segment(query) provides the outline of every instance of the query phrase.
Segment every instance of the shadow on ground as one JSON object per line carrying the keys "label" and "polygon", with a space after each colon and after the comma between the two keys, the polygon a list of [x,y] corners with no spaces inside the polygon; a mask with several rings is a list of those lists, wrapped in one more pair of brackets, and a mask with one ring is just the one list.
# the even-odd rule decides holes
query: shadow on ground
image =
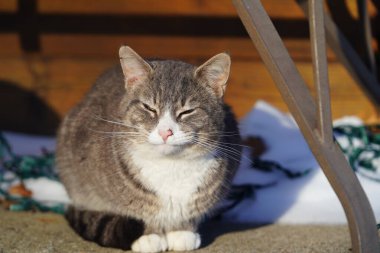
{"label": "shadow on ground", "polygon": [[0,130],[2,130],[32,134],[45,135],[55,135],[58,126],[60,121],[59,116],[40,98],[34,93],[28,90],[22,88],[16,83],[5,80],[0,80]]}
{"label": "shadow on ground", "polygon": [[243,223],[239,223],[225,222],[217,220],[209,220],[200,225],[199,232],[201,234],[202,240],[202,247],[205,247],[211,244],[215,241],[215,239],[222,235],[235,232],[244,231],[255,229],[265,225],[266,224]]}

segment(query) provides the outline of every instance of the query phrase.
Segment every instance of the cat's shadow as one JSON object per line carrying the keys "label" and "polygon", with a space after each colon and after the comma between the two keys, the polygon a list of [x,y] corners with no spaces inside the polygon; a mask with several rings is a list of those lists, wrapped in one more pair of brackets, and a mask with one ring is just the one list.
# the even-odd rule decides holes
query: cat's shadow
{"label": "cat's shadow", "polygon": [[244,231],[261,227],[266,225],[268,224],[248,223],[229,222],[227,221],[218,220],[212,219],[214,220],[208,220],[204,222],[200,225],[199,232],[201,234],[202,240],[202,247],[206,247],[213,243],[218,237],[223,235],[226,234],[235,232]]}
{"label": "cat's shadow", "polygon": [[0,80],[0,130],[2,130],[32,134],[51,135],[55,135],[56,130],[58,127],[60,119],[57,113],[44,101],[35,93],[22,87],[20,84],[7,80]]}

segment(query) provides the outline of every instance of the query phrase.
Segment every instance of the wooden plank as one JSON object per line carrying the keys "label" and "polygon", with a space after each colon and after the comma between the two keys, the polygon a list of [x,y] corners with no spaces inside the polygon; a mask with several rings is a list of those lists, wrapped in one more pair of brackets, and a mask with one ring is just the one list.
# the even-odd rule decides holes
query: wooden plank
{"label": "wooden plank", "polygon": [[[42,13],[67,13],[90,14],[115,14],[138,15],[169,15],[192,16],[224,16],[235,17],[237,14],[230,0],[126,0],[78,0],[68,2],[64,0],[38,0],[38,10]],[[270,16],[278,18],[303,18],[304,14],[297,5],[294,0],[266,0],[261,2]],[[346,2],[349,10],[355,17],[356,13],[356,1],[350,0]],[[369,6],[370,16],[376,15],[376,9],[371,3]],[[15,0],[10,1],[15,2]]]}
{"label": "wooden plank", "polygon": [[[91,5],[88,0],[79,0],[73,1],[69,4],[64,0],[39,0],[39,11],[42,13],[73,13],[96,14],[116,14],[139,15],[169,15],[192,16],[237,16],[235,9],[230,0],[144,0],[111,0],[91,1]],[[265,4],[272,15],[280,17],[303,17],[302,11],[298,7],[292,0],[281,1],[273,0],[265,0]],[[283,12],[284,8],[286,8],[287,12]]]}
{"label": "wooden plank", "polygon": [[0,34],[0,40],[1,44],[0,49],[0,58],[12,56],[15,57],[21,56],[21,48],[18,34],[14,33],[3,33],[5,34]]}
{"label": "wooden plank", "polygon": [[3,82],[8,82],[13,83],[18,86],[28,90],[33,90],[33,86],[32,83],[33,77],[24,59],[23,59],[19,57],[15,57],[13,58],[0,58],[0,80]]}
{"label": "wooden plank", "polygon": [[1,0],[0,3],[0,12],[16,12],[17,10],[17,0]]}
{"label": "wooden plank", "polygon": [[[234,62],[232,66],[231,78],[227,89],[226,100],[233,108],[239,118],[243,117],[252,107],[257,100],[262,99],[267,101],[282,110],[288,111],[265,67],[259,62]],[[100,72],[112,63],[104,63],[103,67],[90,61],[85,61],[72,65],[68,59],[63,61],[55,62],[52,73],[55,78],[51,81],[55,84],[53,89],[49,90],[45,95],[52,107],[59,111],[61,116],[68,109],[84,94],[93,81],[97,76],[95,69]],[[332,108],[333,119],[348,115],[356,115],[361,117],[366,120],[376,115],[375,109],[359,89],[340,64],[335,63],[330,65],[331,86]],[[312,68],[310,63],[299,63],[298,66],[303,77],[311,84],[312,78]],[[63,73],[61,69],[66,69]]]}
{"label": "wooden plank", "polygon": [[[117,59],[97,57],[95,58],[54,58],[48,57],[38,64],[45,64],[46,72],[46,80],[44,80],[45,85],[39,85],[34,82],[34,78],[27,64],[23,58],[10,58],[0,61],[0,79],[10,81],[17,85],[26,89],[35,91],[48,105],[62,117],[75,103],[77,103],[97,78],[99,74],[112,65],[117,63]],[[231,76],[228,85],[225,99],[231,105],[239,118],[248,113],[257,100],[264,100],[279,108],[280,110],[287,111],[287,108],[283,101],[266,69],[260,61],[244,61],[234,60],[232,64]],[[332,112],[333,118],[337,118],[348,115],[356,115],[365,120],[373,119],[376,115],[374,108],[354,82],[343,67],[338,63],[330,63],[329,70],[331,87],[332,107]],[[313,80],[311,63],[305,62],[298,62],[297,67],[307,83],[311,86]],[[200,63],[206,59],[195,60]]]}
{"label": "wooden plank", "polygon": [[[245,115],[256,100],[263,99],[275,105],[282,110],[288,111],[288,110],[265,67],[260,62],[233,62],[231,76],[227,90],[226,99],[233,107],[239,117]],[[376,115],[375,109],[345,70],[339,63],[329,63],[330,86],[331,84],[332,115],[334,119],[349,115],[356,115],[366,120]],[[313,81],[312,68],[311,63],[296,63],[301,74],[310,87]]]}
{"label": "wooden plank", "polygon": [[101,56],[110,57],[117,56],[118,49],[121,45],[126,44],[130,46],[135,50],[145,57],[180,58],[191,58],[195,59],[218,52],[227,51],[238,57],[244,57],[248,58],[257,57],[257,54],[252,44],[248,39],[242,38],[230,38],[226,37],[220,38],[204,37],[200,38],[194,37],[164,36],[125,36],[93,35],[80,35],[76,36],[70,35],[43,35],[41,40],[42,42],[42,53],[47,56],[84,56],[82,57]]}
{"label": "wooden plank", "polygon": [[89,4],[90,0],[81,0],[71,1],[69,5],[66,0],[39,0],[39,11],[42,13],[72,13],[95,14],[117,14],[140,15],[188,15],[203,16],[207,15],[222,16],[236,16],[235,10],[229,0],[220,0],[216,1],[202,0],[123,0],[107,0],[93,1]]}
{"label": "wooden plank", "polygon": [[[115,14],[138,15],[161,15],[214,16],[237,17],[236,12],[230,0],[126,0],[78,0],[69,2],[64,0],[38,0],[38,11],[41,13],[62,13],[85,14]],[[280,18],[303,18],[304,16],[302,12],[296,4],[294,0],[266,0],[261,2],[271,17]],[[17,0],[2,0],[0,3],[0,12],[17,12]],[[353,17],[358,18],[356,1],[350,0],[346,1],[347,7]],[[368,1],[369,13],[372,18],[377,14],[376,8],[371,1]]]}
{"label": "wooden plank", "polygon": [[92,85],[101,73],[118,62],[118,61],[110,59],[103,59],[99,58],[93,59],[81,59],[60,58],[48,60],[49,68],[48,68],[50,88],[39,93],[47,102],[61,117],[74,105],[79,101]]}
{"label": "wooden plank", "polygon": [[[42,55],[50,57],[95,57],[99,56],[106,57],[117,57],[117,50],[121,45],[126,44],[132,47],[143,56],[149,58],[155,57],[185,59],[197,59],[210,57],[214,54],[225,51],[229,52],[234,59],[243,60],[256,60],[260,59],[254,46],[248,38],[224,37],[220,38],[210,37],[203,37],[199,38],[195,37],[167,36],[125,36],[93,35],[52,35],[44,35],[41,37],[42,49]],[[311,59],[309,40],[293,39],[286,39],[285,43],[292,56],[298,61],[310,61]],[[330,51],[328,51],[328,57],[330,61],[334,61],[336,56]]]}
{"label": "wooden plank", "polygon": [[[345,1],[346,3],[347,9],[352,17],[356,19],[359,19],[359,17],[357,1],[351,0],[347,0]],[[372,17],[376,16],[377,12],[376,8],[373,3],[372,1],[363,0],[367,2],[368,8],[369,16]]]}

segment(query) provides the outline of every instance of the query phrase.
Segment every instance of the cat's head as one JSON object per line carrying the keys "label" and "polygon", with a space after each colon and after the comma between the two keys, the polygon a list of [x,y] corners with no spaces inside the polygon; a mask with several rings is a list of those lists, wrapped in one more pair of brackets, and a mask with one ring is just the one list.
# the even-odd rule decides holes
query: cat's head
{"label": "cat's head", "polygon": [[222,53],[213,57],[198,67],[183,62],[167,60],[159,61],[145,61],[127,45],[120,48],[119,53],[124,79],[126,94],[122,103],[123,121],[126,125],[131,126],[131,131],[136,133],[131,137],[134,144],[144,148],[153,150],[163,155],[173,155],[186,152],[212,152],[220,135],[224,129],[223,97],[229,75],[231,62],[228,54]]}

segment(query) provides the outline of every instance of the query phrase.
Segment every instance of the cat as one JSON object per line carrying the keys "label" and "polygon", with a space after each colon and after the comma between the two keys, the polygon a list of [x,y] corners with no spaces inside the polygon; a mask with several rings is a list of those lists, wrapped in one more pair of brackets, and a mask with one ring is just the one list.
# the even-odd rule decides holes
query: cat
{"label": "cat", "polygon": [[231,60],[227,53],[219,53],[198,67],[180,61],[168,60],[145,60],[128,46],[122,46],[119,51],[120,64],[101,75],[86,96],[64,119],[58,132],[57,149],[57,165],[60,177],[66,188],[73,203],[67,210],[66,218],[77,233],[87,240],[94,241],[103,246],[130,249],[137,252],[160,252],[168,250],[181,251],[200,248],[201,240],[197,230],[199,223],[214,210],[216,205],[225,195],[238,165],[241,153],[239,132],[235,118],[230,108],[222,101],[230,71]]}

